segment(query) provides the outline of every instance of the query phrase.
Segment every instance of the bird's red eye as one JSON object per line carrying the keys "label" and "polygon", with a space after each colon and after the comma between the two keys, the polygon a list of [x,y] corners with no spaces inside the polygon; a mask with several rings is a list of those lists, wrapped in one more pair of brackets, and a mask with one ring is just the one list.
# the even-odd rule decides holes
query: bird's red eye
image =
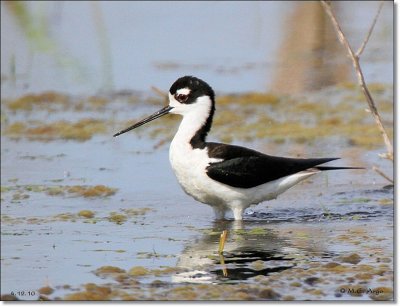
{"label": "bird's red eye", "polygon": [[175,94],[175,98],[178,102],[183,103],[188,99],[188,95],[182,94]]}

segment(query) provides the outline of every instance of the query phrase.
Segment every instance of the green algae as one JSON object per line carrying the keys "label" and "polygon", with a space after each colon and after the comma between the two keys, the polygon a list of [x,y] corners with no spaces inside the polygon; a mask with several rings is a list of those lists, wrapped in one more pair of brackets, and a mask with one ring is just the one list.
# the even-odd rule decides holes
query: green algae
{"label": "green algae", "polygon": [[54,289],[49,286],[45,286],[43,287],[38,290],[40,294],[49,295],[53,293],[54,291]]}
{"label": "green algae", "polygon": [[222,95],[217,97],[216,101],[218,105],[229,104],[251,104],[255,105],[259,104],[264,105],[277,105],[281,101],[280,97],[274,94],[270,93],[251,92],[249,93],[240,94],[232,95]]}
{"label": "green algae", "polygon": [[66,106],[70,102],[70,98],[68,95],[52,91],[48,91],[43,93],[35,94],[28,94],[13,100],[6,101],[6,104],[9,109],[13,111],[23,110],[26,111],[32,111],[36,107],[44,108],[48,110],[54,110],[58,106]]}
{"label": "green algae", "polygon": [[129,208],[120,210],[127,216],[130,217],[137,217],[135,216],[143,215],[150,211],[153,211],[153,209],[146,207],[142,207],[144,208]]}
{"label": "green algae", "polygon": [[123,273],[127,272],[125,270],[118,267],[112,266],[102,266],[94,271],[94,274],[98,276],[106,276]]}
{"label": "green algae", "polygon": [[120,225],[124,223],[128,220],[127,216],[123,214],[119,214],[115,212],[111,212],[108,218],[109,221],[114,223]]}
{"label": "green algae", "polygon": [[128,272],[128,275],[133,276],[142,276],[150,274],[150,271],[142,266],[134,266],[136,267],[132,267]]}
{"label": "green algae", "polygon": [[265,235],[267,234],[267,230],[263,228],[257,227],[255,227],[248,230],[244,229],[239,229],[235,230],[235,234],[240,235]]}
{"label": "green algae", "polygon": [[95,214],[93,211],[89,210],[82,210],[78,212],[78,216],[86,218],[92,218],[96,215]]}
{"label": "green algae", "polygon": [[[49,216],[39,217],[32,216],[18,217],[13,217],[9,215],[1,214],[1,222],[8,225],[27,224],[34,224],[38,225],[43,224],[57,222],[80,222],[84,223],[95,224],[99,222],[110,222],[119,225],[121,225],[129,220],[132,220],[136,222],[135,220],[138,216],[146,214],[149,211],[148,208],[137,208],[136,211],[141,213],[131,215],[127,215],[122,213],[115,212],[111,212],[105,216],[95,212],[91,210],[82,210],[77,213],[65,212]],[[120,249],[116,250],[109,250],[118,253],[123,253],[127,251]],[[166,258],[173,257],[173,255],[163,255],[161,254],[157,256]],[[98,251],[107,251],[103,249]]]}
{"label": "green algae", "polygon": [[369,296],[372,300],[381,301],[386,301],[393,300],[393,288],[389,287],[376,287],[369,291]]}
{"label": "green algae", "polygon": [[82,196],[86,198],[101,197],[106,197],[114,195],[116,193],[117,189],[108,187],[104,185],[89,186],[85,186],[77,185],[75,186],[71,186],[67,188],[67,192],[74,195],[78,196]]}
{"label": "green algae", "polygon": [[383,198],[385,199],[381,199],[377,202],[381,205],[384,206],[392,206],[394,204],[393,199],[387,198]]}
{"label": "green algae", "polygon": [[7,126],[4,130],[5,135],[16,138],[21,137],[25,137],[32,140],[48,141],[61,139],[68,140],[85,141],[91,139],[94,135],[106,133],[107,124],[104,120],[88,118],[89,119],[82,119],[73,123],[63,120],[51,123],[37,123],[32,126],[20,121],[15,122]]}
{"label": "green algae", "polygon": [[357,264],[362,260],[361,256],[356,253],[350,253],[352,254],[343,255],[339,258],[341,261],[346,263]]}
{"label": "green algae", "polygon": [[13,186],[2,186],[1,193],[4,194],[13,191],[16,199],[23,199],[30,195],[24,194],[29,192],[34,193],[45,193],[50,196],[64,196],[73,197],[96,198],[101,198],[108,197],[114,195],[117,191],[117,189],[108,187],[104,185],[97,185],[93,186],[83,185],[75,185],[71,186],[67,185],[17,185]]}
{"label": "green algae", "polygon": [[[300,144],[311,143],[324,138],[339,136],[344,138],[349,145],[372,149],[382,144],[382,138],[371,116],[365,112],[366,105],[359,100],[364,100],[356,85],[351,83],[339,85],[335,94],[331,92],[327,95],[322,92],[311,99],[293,96],[278,96],[274,94],[254,92],[241,94],[220,95],[217,99],[217,112],[214,119],[214,128],[212,132],[218,139],[224,142],[231,142],[236,140],[249,141],[257,139],[267,139],[274,143],[281,143],[293,141]],[[134,94],[124,95],[93,96],[76,98],[64,94],[53,92],[46,92],[41,94],[24,96],[11,101],[4,101],[6,108],[14,112],[27,111],[31,112],[38,108],[43,108],[56,105],[63,107],[58,109],[51,109],[52,112],[63,112],[67,109],[76,112],[89,109],[94,112],[92,117],[73,122],[63,120],[51,123],[40,121],[13,121],[9,115],[4,123],[2,133],[7,136],[15,138],[26,138],[39,141],[53,141],[59,139],[82,141],[90,140],[94,135],[114,134],[119,126],[123,128],[132,124],[134,120],[117,121],[103,118],[104,108],[114,106],[110,103],[115,99],[124,105],[129,105],[140,101],[140,97]],[[393,106],[392,87],[387,84],[370,84],[378,108],[384,120],[388,122],[386,126],[390,137],[393,137]],[[159,141],[158,147],[164,144],[171,139],[179,123],[179,119],[174,116],[166,116],[161,120],[153,122],[145,131],[136,131],[140,135],[145,135]],[[166,100],[155,96],[151,96],[144,99],[148,104],[165,105]]]}
{"label": "green algae", "polygon": [[55,91],[47,91],[42,93],[32,94],[27,94],[14,99],[3,99],[2,102],[8,110],[15,112],[20,112],[22,111],[28,113],[33,111],[44,110],[50,112],[55,112],[71,110],[72,111],[103,111],[105,107],[113,103],[122,99],[130,104],[139,102],[144,99],[137,93],[128,91],[124,92],[113,92],[106,95],[97,95],[78,97]]}
{"label": "green algae", "polygon": [[112,299],[115,295],[112,291],[110,287],[104,286],[99,286],[93,283],[89,283],[84,286],[85,287],[85,291],[80,292],[71,294],[66,296],[65,300],[77,301],[75,300],[82,301],[80,300],[88,301],[92,300],[96,301],[103,300],[108,300]]}

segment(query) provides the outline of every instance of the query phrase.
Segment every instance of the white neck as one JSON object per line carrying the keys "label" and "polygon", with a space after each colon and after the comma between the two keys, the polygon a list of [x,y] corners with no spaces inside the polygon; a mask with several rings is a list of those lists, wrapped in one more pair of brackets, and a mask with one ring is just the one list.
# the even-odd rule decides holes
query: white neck
{"label": "white neck", "polygon": [[199,97],[195,103],[185,106],[185,110],[182,112],[176,113],[184,115],[178,130],[171,144],[171,146],[174,144],[188,144],[193,137],[202,127],[206,122],[209,116],[212,103],[209,97],[203,96],[204,97]]}

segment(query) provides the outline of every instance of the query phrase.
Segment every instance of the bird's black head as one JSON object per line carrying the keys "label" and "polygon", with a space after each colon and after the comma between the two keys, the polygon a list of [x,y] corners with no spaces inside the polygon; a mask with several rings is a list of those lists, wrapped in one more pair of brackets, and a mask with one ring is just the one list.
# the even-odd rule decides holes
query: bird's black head
{"label": "bird's black head", "polygon": [[131,126],[113,135],[117,136],[143,125],[151,121],[170,113],[179,114],[187,118],[191,125],[197,129],[197,133],[193,138],[193,144],[199,144],[203,145],[206,136],[211,127],[212,119],[215,111],[214,92],[212,88],[204,81],[195,77],[189,76],[185,76],[176,80],[171,87],[169,93],[169,105]]}
{"label": "bird's black head", "polygon": [[191,104],[196,102],[197,98],[204,96],[208,96],[214,102],[215,95],[213,89],[204,81],[195,77],[191,76],[185,76],[176,80],[172,85],[169,91],[170,95],[170,98],[174,98],[178,103],[187,104]]}

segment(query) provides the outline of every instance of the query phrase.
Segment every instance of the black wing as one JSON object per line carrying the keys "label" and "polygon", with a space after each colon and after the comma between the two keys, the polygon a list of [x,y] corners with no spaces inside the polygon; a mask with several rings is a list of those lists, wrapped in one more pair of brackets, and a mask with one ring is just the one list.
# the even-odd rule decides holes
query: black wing
{"label": "black wing", "polygon": [[210,157],[224,159],[223,161],[210,164],[207,168],[207,174],[210,178],[233,187],[244,188],[250,188],[305,170],[330,161],[338,159],[337,158],[302,159],[279,157],[266,155],[259,152],[242,147],[215,143],[207,143],[208,152]]}

